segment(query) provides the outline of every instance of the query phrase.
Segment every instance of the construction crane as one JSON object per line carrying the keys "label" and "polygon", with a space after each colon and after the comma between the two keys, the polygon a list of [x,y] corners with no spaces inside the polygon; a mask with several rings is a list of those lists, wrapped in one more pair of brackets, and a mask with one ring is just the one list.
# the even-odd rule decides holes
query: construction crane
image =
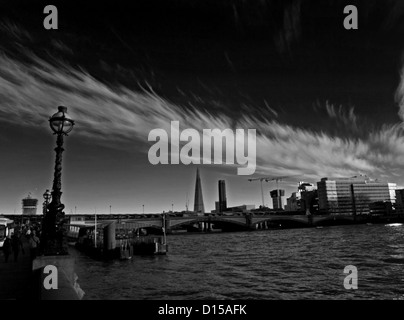
{"label": "construction crane", "polygon": [[261,183],[261,187],[262,205],[263,209],[265,206],[264,201],[263,182],[263,181],[268,182],[272,181],[276,181],[277,185],[277,193],[279,203],[278,204],[279,208],[281,207],[280,204],[279,190],[278,183],[284,179],[299,176],[303,176],[300,174],[296,175],[288,176],[277,177],[273,178],[274,177],[263,177],[251,179],[249,179],[247,180],[251,182],[254,181],[260,181]]}
{"label": "construction crane", "polygon": [[269,181],[266,179],[271,179],[269,178],[262,177],[262,178],[249,179],[247,180],[251,182],[254,181],[260,181],[261,183],[261,187],[262,203],[262,207],[264,208],[265,206],[264,201],[263,186],[263,181]]}

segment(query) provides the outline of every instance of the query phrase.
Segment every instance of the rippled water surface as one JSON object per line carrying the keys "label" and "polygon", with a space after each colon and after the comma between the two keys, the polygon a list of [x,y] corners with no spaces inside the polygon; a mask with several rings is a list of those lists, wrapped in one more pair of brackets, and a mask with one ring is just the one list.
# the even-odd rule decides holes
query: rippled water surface
{"label": "rippled water surface", "polygon": [[[86,292],[85,299],[151,299],[158,300],[179,299],[183,300],[202,299],[252,299],[256,300],[273,299],[404,299],[404,226],[372,225],[357,225],[304,229],[269,230],[250,232],[176,235],[168,236],[169,252],[167,256],[135,256],[132,260],[103,262],[94,260],[76,252],[76,270],[81,288]],[[346,290],[343,285],[346,276],[343,272],[346,265],[355,265],[358,270],[358,290]]]}

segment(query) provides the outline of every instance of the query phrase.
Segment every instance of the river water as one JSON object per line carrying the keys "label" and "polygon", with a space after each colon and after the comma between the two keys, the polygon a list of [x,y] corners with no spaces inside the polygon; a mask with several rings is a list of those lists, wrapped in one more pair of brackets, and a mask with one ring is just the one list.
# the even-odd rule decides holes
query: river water
{"label": "river water", "polygon": [[[135,256],[132,260],[120,261],[96,261],[74,250],[79,284],[86,294],[84,299],[136,299],[170,300],[219,299],[223,300],[240,299],[269,300],[267,299],[404,299],[404,225],[397,226],[387,225],[352,225],[327,227],[322,228],[267,230],[249,232],[173,235],[167,237],[170,252],[165,256]],[[349,265],[355,266],[358,271],[358,290],[348,290],[344,288],[344,268]]]}

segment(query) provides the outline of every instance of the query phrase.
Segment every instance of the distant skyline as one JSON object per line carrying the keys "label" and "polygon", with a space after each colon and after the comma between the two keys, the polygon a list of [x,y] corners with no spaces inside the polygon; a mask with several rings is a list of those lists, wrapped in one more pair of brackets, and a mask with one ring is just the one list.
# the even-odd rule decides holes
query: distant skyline
{"label": "distant skyline", "polygon": [[[155,128],[169,129],[171,121],[179,121],[181,129],[257,129],[257,170],[253,176],[237,176],[235,165],[199,165],[205,210],[212,211],[218,198],[218,180],[226,180],[227,205],[261,204],[260,184],[247,179],[262,176],[295,176],[278,184],[288,195],[296,191],[299,180],[315,183],[324,177],[346,177],[362,174],[404,187],[404,36],[404,1],[351,1],[359,10],[359,30],[346,31],[343,27],[345,1],[247,1],[179,0],[173,1],[151,0],[102,2],[90,0],[79,5],[60,0],[53,1],[59,12],[59,30],[43,29],[43,9],[48,3],[41,0],[7,0],[0,3],[0,213],[21,212],[21,200],[30,193],[42,203],[42,194],[52,187],[55,139],[47,121],[60,104],[65,106],[77,125],[65,140],[62,179],[62,201],[66,207],[65,212],[98,213],[118,213],[141,213],[143,204],[146,212],[158,212],[185,209],[188,198],[189,208],[193,208],[196,165],[151,165],[146,154],[153,143],[147,140],[148,133]],[[277,188],[274,183],[264,183],[266,204],[272,206],[269,191]]]}

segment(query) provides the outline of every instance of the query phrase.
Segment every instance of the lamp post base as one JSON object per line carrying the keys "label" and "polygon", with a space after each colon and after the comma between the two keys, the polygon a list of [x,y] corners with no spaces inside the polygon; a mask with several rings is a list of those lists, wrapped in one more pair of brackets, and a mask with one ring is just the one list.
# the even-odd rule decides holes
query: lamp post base
{"label": "lamp post base", "polygon": [[45,245],[44,252],[42,253],[46,256],[66,255],[69,255],[67,245],[66,247],[62,244],[60,244],[58,240],[48,240]]}
{"label": "lamp post base", "polygon": [[43,232],[42,237],[43,249],[43,253],[45,256],[58,255],[68,255],[67,231],[65,225],[65,218],[63,212],[57,212],[50,210],[46,215],[44,219]]}

